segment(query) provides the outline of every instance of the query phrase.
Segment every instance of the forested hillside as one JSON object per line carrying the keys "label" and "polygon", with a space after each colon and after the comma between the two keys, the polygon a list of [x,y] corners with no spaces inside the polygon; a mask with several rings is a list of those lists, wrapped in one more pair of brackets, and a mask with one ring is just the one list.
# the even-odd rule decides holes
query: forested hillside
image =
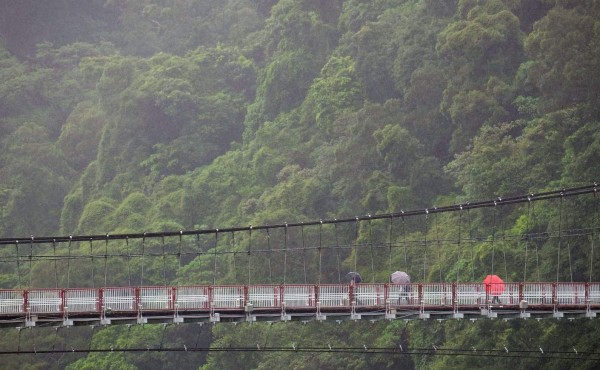
{"label": "forested hillside", "polygon": [[[600,178],[600,2],[576,0],[221,0],[7,0],[0,2],[0,236],[71,235],[186,230],[339,218],[390,212],[590,184]],[[287,346],[299,342],[309,345],[395,345],[400,342],[416,347],[440,346],[551,346],[593,351],[600,338],[599,321],[480,321],[475,321],[294,324],[215,325],[201,330],[190,328],[173,342],[196,341],[217,347],[255,344],[260,340]],[[64,356],[51,361],[38,357],[6,357],[11,367],[149,369],[171,367],[212,369],[341,368],[355,369],[378,368],[598,368],[595,362],[506,358],[492,364],[485,357],[322,355],[215,352],[208,355],[119,353]],[[444,253],[430,270],[413,275],[416,281],[451,281],[467,270],[482,278],[491,252],[482,242],[470,262]],[[174,259],[167,275],[159,263],[146,269],[147,284],[213,282],[212,259],[203,254],[176,268]],[[503,228],[518,233],[546,229],[563,221],[555,209],[539,207],[535,220],[522,213],[506,214]],[[107,348],[114,343],[143,343],[143,336],[160,336],[162,328],[108,328],[95,332],[94,346]],[[443,218],[438,226],[421,231],[417,237],[439,240],[456,236],[455,222]],[[590,256],[585,248],[574,251],[571,279],[587,281]],[[590,223],[597,204],[581,204],[569,214],[572,225]],[[33,286],[49,287],[53,271],[41,264],[32,266]],[[236,275],[234,255],[219,267],[218,282],[230,284]],[[471,226],[484,236],[494,229],[491,218],[474,212]],[[12,266],[0,266],[0,288],[15,288],[18,283]],[[112,283],[125,285],[128,278],[122,266],[110,266]],[[537,267],[538,277],[554,279],[557,267],[549,262]],[[82,264],[72,272],[84,286],[94,283]],[[554,255],[555,241],[549,240],[540,247],[542,255]],[[371,229],[360,228],[354,240],[373,238]],[[249,241],[241,236],[233,245],[243,253]],[[342,266],[351,267],[355,255],[343,255]],[[3,341],[16,339],[16,332],[3,330]],[[377,255],[376,265],[387,266],[386,256]],[[384,282],[388,273],[382,269],[374,277]],[[211,248],[232,248],[229,239]],[[522,269],[507,272],[517,282]],[[302,275],[292,273],[290,282],[302,282]],[[334,266],[329,264],[329,281],[335,281]],[[509,259],[516,253],[508,245],[504,250]],[[359,262],[360,267],[371,269],[371,260]],[[385,227],[375,227],[375,234],[386,234]]]}

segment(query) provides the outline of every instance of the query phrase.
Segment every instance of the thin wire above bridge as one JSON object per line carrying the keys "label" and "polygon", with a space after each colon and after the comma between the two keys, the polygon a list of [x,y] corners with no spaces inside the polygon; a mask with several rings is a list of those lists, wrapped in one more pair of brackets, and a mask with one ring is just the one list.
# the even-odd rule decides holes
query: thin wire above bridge
{"label": "thin wire above bridge", "polygon": [[164,232],[152,232],[117,234],[108,234],[56,236],[0,238],[0,245],[26,244],[24,243],[35,244],[62,243],[81,241],[98,241],[123,240],[171,237],[236,232],[258,230],[266,230],[295,227],[348,223],[372,220],[402,218],[415,216],[458,211],[499,206],[568,197],[592,193],[596,194],[599,186],[595,183],[592,185],[569,188],[509,197],[499,197],[489,200],[463,203],[440,207],[436,207],[382,214],[357,216],[353,218],[322,220],[278,224],[223,228],[192,230],[184,230]]}

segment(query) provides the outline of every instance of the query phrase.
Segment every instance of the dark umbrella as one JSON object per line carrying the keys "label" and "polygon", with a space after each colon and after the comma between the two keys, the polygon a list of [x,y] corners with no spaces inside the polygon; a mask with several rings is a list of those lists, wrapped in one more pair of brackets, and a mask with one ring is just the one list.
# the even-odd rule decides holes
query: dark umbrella
{"label": "dark umbrella", "polygon": [[351,282],[357,283],[361,283],[362,279],[360,274],[357,272],[350,272],[346,274],[346,278]]}
{"label": "dark umbrella", "polygon": [[410,282],[410,277],[406,272],[400,271],[395,271],[395,272],[391,274],[391,282],[395,284],[409,284]]}

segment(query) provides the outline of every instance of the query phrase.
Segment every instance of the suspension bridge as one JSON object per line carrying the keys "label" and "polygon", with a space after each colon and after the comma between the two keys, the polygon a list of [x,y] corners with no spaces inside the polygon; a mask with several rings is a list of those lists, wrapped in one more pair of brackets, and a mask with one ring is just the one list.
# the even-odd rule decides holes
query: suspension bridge
{"label": "suspension bridge", "polygon": [[[14,270],[14,289],[0,289],[0,326],[21,328],[47,325],[60,326],[208,322],[300,321],[406,319],[551,318],[595,318],[600,309],[600,284],[594,275],[595,249],[599,234],[597,184],[588,186],[417,210],[350,218],[217,229],[186,230],[147,233],[78,235],[0,239],[3,252],[0,263],[4,271]],[[377,281],[400,268],[412,276],[412,282]],[[556,266],[556,277],[541,276],[540,258],[548,260],[552,255]],[[345,272],[360,270],[371,272],[371,281],[344,281]],[[455,237],[439,238],[440,224],[451,225]],[[490,250],[491,261],[479,262],[476,247]],[[472,222],[475,213],[492,225],[487,231]],[[500,282],[484,283],[475,277],[504,275]],[[536,230],[536,218],[548,217],[546,229]],[[524,220],[521,230],[506,229],[520,217]],[[542,202],[554,204],[540,212],[534,205]],[[443,261],[453,260],[462,268],[444,266]]]}

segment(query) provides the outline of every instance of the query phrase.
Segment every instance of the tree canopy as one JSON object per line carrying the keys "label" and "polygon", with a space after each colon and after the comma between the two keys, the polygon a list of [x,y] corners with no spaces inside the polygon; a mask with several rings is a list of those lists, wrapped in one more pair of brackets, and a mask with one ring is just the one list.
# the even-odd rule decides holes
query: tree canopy
{"label": "tree canopy", "polygon": [[[196,229],[349,217],[419,208],[593,183],[600,179],[600,2],[567,0],[225,0],[145,0],[39,1],[21,0],[0,3],[0,236],[11,237]],[[488,322],[387,322],[332,325],[216,326],[197,335],[214,347],[246,345],[245,339],[259,337],[285,345],[301,340],[305,344],[360,345],[364,343],[467,346],[477,341],[493,347],[493,339],[546,346],[558,341],[591,351],[600,331],[596,322]],[[492,367],[485,359],[463,357],[299,356],[278,353],[235,355],[220,352],[195,357],[194,368],[461,368]],[[466,259],[461,251],[441,251],[429,269],[418,269],[419,281],[454,281],[458,275],[480,278],[493,255],[488,243],[497,226],[488,214],[469,214],[470,231],[479,237]],[[215,267],[205,253],[185,260],[148,261],[144,278],[148,284],[212,282],[214,268],[218,283],[234,283],[241,261],[232,253]],[[169,355],[93,354],[61,360],[56,366],[75,368],[159,368],[191,365]],[[563,215],[548,205],[529,212],[520,209],[506,214],[501,228],[520,234],[547,230],[563,222]],[[427,240],[455,239],[464,220],[439,216],[423,229],[413,228],[408,237]],[[122,330],[108,327],[94,336],[92,343],[99,347],[111,342],[138,344],[160,333],[160,328]],[[348,244],[407,237],[389,234],[385,225],[377,223],[339,234]],[[339,263],[349,268],[357,256],[359,268],[378,267],[372,277],[385,281],[387,256],[364,257],[345,250]],[[600,258],[579,247],[560,276],[586,279],[588,260]],[[547,261],[535,267],[537,276],[553,277],[556,240],[548,239],[535,244]],[[251,240],[238,234],[207,243],[203,252],[234,249],[243,253]],[[501,242],[496,245],[505,257],[507,274],[518,282],[521,272],[507,268],[524,246]],[[569,223],[589,226],[596,206],[588,201],[569,214]],[[33,283],[46,287],[53,281],[52,265],[32,262]],[[389,261],[417,270],[425,257],[423,251],[415,250]],[[95,284],[94,265],[74,262],[73,274],[84,284]],[[9,289],[18,286],[13,266],[0,266],[0,287]],[[542,366],[530,359],[506,359],[498,368]],[[109,275],[115,285],[125,284],[124,266],[114,262]],[[325,257],[326,279],[336,280],[335,257]],[[253,273],[266,282],[266,260],[255,259]],[[33,356],[14,366],[47,367],[45,361]],[[308,274],[316,275],[316,254],[308,254]],[[189,330],[172,340],[187,344],[196,335]],[[174,243],[143,245],[156,253]],[[565,368],[565,362],[547,360],[544,367]],[[573,362],[571,368],[595,368],[592,362]],[[290,279],[302,282],[301,270],[290,270]],[[134,278],[141,279],[139,262],[133,262]],[[302,236],[291,235],[289,248],[294,248]],[[87,245],[75,250],[86,254]],[[134,242],[127,248],[143,248]]]}

